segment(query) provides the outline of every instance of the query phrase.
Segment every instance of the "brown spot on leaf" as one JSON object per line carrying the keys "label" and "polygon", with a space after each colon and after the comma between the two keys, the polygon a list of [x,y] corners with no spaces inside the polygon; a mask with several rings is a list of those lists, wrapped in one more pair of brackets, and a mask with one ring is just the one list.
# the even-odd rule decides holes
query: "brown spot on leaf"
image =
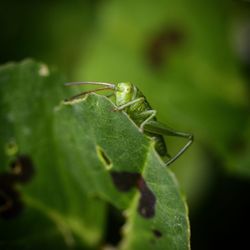
{"label": "brown spot on leaf", "polygon": [[34,168],[31,160],[28,156],[22,155],[16,158],[10,165],[11,170],[9,173],[5,172],[0,174],[0,216],[6,219],[14,218],[20,214],[23,208],[23,204],[20,197],[20,193],[16,190],[15,186],[18,182],[21,183],[26,183],[31,179],[34,174]]}
{"label": "brown spot on leaf", "polygon": [[154,228],[153,233],[156,238],[158,238],[162,237],[162,234],[159,230],[155,229]]}
{"label": "brown spot on leaf", "polygon": [[17,182],[17,180],[16,176],[10,173],[1,173],[0,176],[0,187],[14,186],[13,185]]}
{"label": "brown spot on leaf", "polygon": [[111,174],[111,176],[115,185],[119,191],[126,192],[130,190],[131,188],[136,187],[136,185],[137,181],[140,176],[140,174],[139,173],[121,172],[112,171]]}
{"label": "brown spot on leaf", "polygon": [[155,210],[156,198],[152,191],[149,188],[141,175],[142,174],[137,173],[123,172],[118,172],[112,171],[111,174],[113,181],[115,185],[119,190],[123,192],[127,192],[132,188],[134,187],[138,189],[141,195],[140,196],[138,207],[138,212],[145,218],[150,218],[154,216],[155,214]]}
{"label": "brown spot on leaf", "polygon": [[138,210],[141,215],[146,218],[150,218],[154,216],[155,212],[155,208],[156,198],[152,191],[151,191],[142,177],[140,175],[140,177],[137,181],[137,187],[141,194],[141,196],[139,202]]}
{"label": "brown spot on leaf", "polygon": [[9,219],[13,218],[17,216],[21,213],[23,207],[22,203],[20,199],[20,194],[15,190],[13,186],[1,185],[0,183],[0,216],[5,219]]}
{"label": "brown spot on leaf", "polygon": [[34,169],[33,164],[30,158],[31,157],[29,157],[25,155],[20,155],[22,156],[19,156],[12,162],[10,166],[11,168],[11,173],[15,176],[17,181],[23,183],[30,181],[30,180],[34,174]]}

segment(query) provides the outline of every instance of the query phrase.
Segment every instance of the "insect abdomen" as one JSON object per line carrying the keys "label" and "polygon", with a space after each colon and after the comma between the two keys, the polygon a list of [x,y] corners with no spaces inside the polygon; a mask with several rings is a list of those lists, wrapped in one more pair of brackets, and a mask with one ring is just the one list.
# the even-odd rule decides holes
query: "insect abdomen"
{"label": "insect abdomen", "polygon": [[168,156],[167,151],[167,149],[163,136],[147,132],[144,133],[146,134],[152,138],[155,142],[155,148],[159,155],[163,157],[164,156]]}

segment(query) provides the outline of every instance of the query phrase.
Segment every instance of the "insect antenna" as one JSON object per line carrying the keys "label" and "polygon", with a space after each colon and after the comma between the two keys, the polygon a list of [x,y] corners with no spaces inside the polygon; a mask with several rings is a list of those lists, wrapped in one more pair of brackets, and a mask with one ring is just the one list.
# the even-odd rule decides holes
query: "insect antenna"
{"label": "insect antenna", "polygon": [[106,86],[106,87],[93,90],[87,91],[82,92],[66,100],[66,101],[70,101],[78,98],[79,97],[83,96],[87,94],[99,91],[108,90],[114,90],[116,85],[111,83],[99,82],[70,82],[63,85],[68,86],[72,86],[89,85],[97,85]]}
{"label": "insect antenna", "polygon": [[67,101],[71,101],[87,94],[92,93],[99,91],[109,90],[113,90],[113,88],[107,87],[103,88],[101,88],[88,91],[85,91],[73,96],[68,99],[64,100]]}
{"label": "insect antenna", "polygon": [[102,82],[68,82],[70,83],[65,83],[65,86],[69,86],[84,85],[101,85],[106,86],[112,89],[115,89],[115,84]]}

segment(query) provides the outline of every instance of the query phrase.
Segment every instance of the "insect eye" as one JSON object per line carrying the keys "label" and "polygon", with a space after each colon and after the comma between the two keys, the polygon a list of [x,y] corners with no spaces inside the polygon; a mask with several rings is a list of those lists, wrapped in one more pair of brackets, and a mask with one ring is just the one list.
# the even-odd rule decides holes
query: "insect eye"
{"label": "insect eye", "polygon": [[127,87],[125,91],[128,93],[130,92],[131,88],[129,87]]}

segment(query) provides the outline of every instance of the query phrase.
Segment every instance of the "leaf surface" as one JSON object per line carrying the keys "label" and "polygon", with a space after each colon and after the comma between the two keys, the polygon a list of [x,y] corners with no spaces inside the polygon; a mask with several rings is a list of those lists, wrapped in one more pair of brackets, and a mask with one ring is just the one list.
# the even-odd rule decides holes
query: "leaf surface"
{"label": "leaf surface", "polygon": [[[68,131],[68,147],[67,151],[74,152],[70,156],[69,162],[75,159],[75,165],[70,170],[77,180],[81,182],[81,176],[85,175],[89,176],[88,182],[82,184],[85,188],[89,187],[89,191],[94,194],[98,194],[101,198],[106,200],[120,209],[126,209],[125,212],[127,222],[123,229],[124,237],[121,243],[121,249],[141,249],[142,245],[144,249],[189,249],[189,228],[186,208],[177,183],[171,171],[167,169],[162,161],[157,154],[154,148],[153,141],[141,133],[138,128],[124,112],[112,112],[115,106],[110,100],[103,96],[92,94],[61,109],[58,113],[58,123],[64,131]],[[135,185],[131,185],[131,179],[136,177]],[[124,185],[130,186],[126,193],[124,190]],[[101,150],[106,156],[100,155],[99,150]],[[57,129],[58,133],[63,132]]]}
{"label": "leaf surface", "polygon": [[[59,248],[66,249],[78,246],[85,247],[92,247],[97,245],[102,237],[105,214],[105,204],[101,201],[89,197],[72,176],[67,174],[63,165],[63,156],[60,151],[60,147],[55,136],[55,122],[54,117],[55,109],[66,95],[66,91],[63,87],[64,79],[61,75],[48,69],[46,65],[27,60],[19,64],[12,63],[0,68],[0,114],[1,118],[0,131],[1,135],[0,140],[0,157],[1,161],[0,172],[1,207],[0,226],[0,241],[1,247],[15,249],[20,248],[24,249],[34,247],[39,247],[49,249]],[[21,157],[27,157],[31,162],[33,170],[26,173],[32,177],[25,183],[9,180],[5,175],[14,175],[10,166]],[[6,212],[12,214],[9,219],[4,219],[3,212],[4,206],[10,202],[15,202]],[[20,201],[22,205],[22,210],[14,200]],[[9,194],[16,192],[18,197]],[[16,178],[21,174],[16,172]]]}

